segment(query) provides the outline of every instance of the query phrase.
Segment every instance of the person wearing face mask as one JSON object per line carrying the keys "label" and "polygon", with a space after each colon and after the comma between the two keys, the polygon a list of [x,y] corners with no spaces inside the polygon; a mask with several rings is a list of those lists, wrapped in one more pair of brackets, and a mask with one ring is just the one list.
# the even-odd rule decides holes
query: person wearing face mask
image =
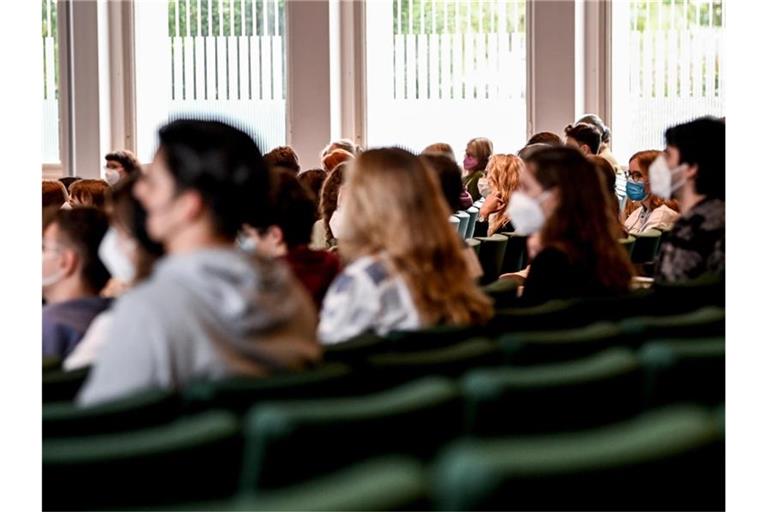
{"label": "person wearing face mask", "polygon": [[335,253],[324,250],[312,250],[309,246],[312,229],[315,218],[315,204],[309,194],[299,182],[295,175],[289,171],[274,169],[275,181],[274,201],[271,210],[273,220],[268,226],[259,228],[244,226],[245,239],[240,245],[247,251],[258,252],[272,258],[281,258],[288,264],[296,277],[304,286],[315,302],[315,306],[319,309],[329,286],[340,270],[340,260]]}
{"label": "person wearing face mask", "polygon": [[235,239],[243,223],[260,229],[269,222],[271,178],[257,146],[249,135],[223,122],[179,118],[159,129],[159,146],[153,161],[134,188],[134,194],[147,213],[146,228],[151,239],[163,245],[167,254],[156,263],[150,277],[118,298],[106,342],[96,357],[91,372],[76,400],[81,405],[100,403],[148,389],[179,389],[192,380],[213,380],[235,375],[258,377],[286,371],[299,370],[315,363],[322,355],[314,333],[316,319],[311,300],[285,264],[257,254],[248,254],[235,247]]}
{"label": "person wearing face mask", "polygon": [[43,233],[42,260],[42,292],[46,303],[42,312],[42,356],[54,356],[63,359],[68,356],[80,341],[93,319],[110,305],[110,300],[99,296],[100,291],[110,278],[110,274],[98,257],[98,246],[108,229],[108,220],[104,213],[94,208],[83,207],[70,210],[58,210],[50,219]]}
{"label": "person wearing face mask", "polygon": [[507,213],[517,233],[536,236],[539,249],[532,259],[525,283],[522,299],[525,304],[538,304],[549,300],[593,296],[609,296],[627,292],[633,275],[633,267],[626,252],[619,243],[620,227],[604,186],[592,163],[575,149],[560,146],[532,154],[521,176],[518,190],[512,194]]}
{"label": "person wearing face mask", "polygon": [[141,165],[135,155],[131,151],[123,149],[111,152],[105,156],[105,180],[113,187],[117,182],[126,177],[135,174],[140,173],[141,169]]}
{"label": "person wearing face mask", "polygon": [[675,198],[680,208],[680,215],[662,246],[655,278],[660,281],[677,282],[690,280],[706,275],[723,275],[725,270],[725,122],[713,117],[705,117],[667,129],[665,134],[666,148],[663,155],[658,157],[649,167],[649,181],[651,193],[664,199]]}
{"label": "person wearing face mask", "polygon": [[[111,218],[111,225],[100,245],[98,253],[100,259],[112,275],[112,279],[120,282],[124,290],[136,285],[148,277],[155,263],[164,253],[162,245],[151,240],[145,228],[146,212],[133,195],[133,189],[138,179],[138,175],[132,175],[121,181],[114,187],[107,207]],[[112,324],[113,310],[108,308],[94,319],[81,341],[63,363],[65,369],[70,370],[91,365],[107,339],[107,334]]]}
{"label": "person wearing face mask", "polygon": [[493,152],[493,144],[488,138],[472,138],[467,144],[463,164],[463,183],[474,202],[482,197],[479,188],[479,181],[483,178],[485,169],[489,159]]}
{"label": "person wearing face mask", "polygon": [[666,200],[650,193],[648,169],[655,159],[662,155],[662,151],[647,150],[636,153],[630,158],[628,176],[626,184],[626,192],[628,200],[623,212],[625,230],[630,234],[639,233],[652,229],[666,231],[670,229],[679,216],[676,202],[672,200]]}
{"label": "person wearing face mask", "polygon": [[490,193],[480,209],[479,214],[479,219],[488,219],[487,233],[489,236],[495,233],[503,231],[511,231],[513,227],[504,213],[509,202],[510,195],[517,189],[520,173],[524,166],[523,162],[518,156],[511,154],[496,154],[491,157],[488,163],[487,176]]}

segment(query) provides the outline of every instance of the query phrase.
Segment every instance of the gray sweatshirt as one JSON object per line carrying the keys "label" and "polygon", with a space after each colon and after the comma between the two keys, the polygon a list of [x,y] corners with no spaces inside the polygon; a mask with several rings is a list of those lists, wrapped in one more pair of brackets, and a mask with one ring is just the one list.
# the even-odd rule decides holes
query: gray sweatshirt
{"label": "gray sweatshirt", "polygon": [[315,338],[316,318],[310,298],[281,261],[269,260],[234,249],[209,249],[169,256],[159,262],[150,278],[118,299],[114,306],[114,319],[106,341],[76,401],[82,406],[113,399],[149,388],[176,389],[194,379],[215,379],[234,374],[265,375],[277,370],[300,368],[319,358],[321,350]]}

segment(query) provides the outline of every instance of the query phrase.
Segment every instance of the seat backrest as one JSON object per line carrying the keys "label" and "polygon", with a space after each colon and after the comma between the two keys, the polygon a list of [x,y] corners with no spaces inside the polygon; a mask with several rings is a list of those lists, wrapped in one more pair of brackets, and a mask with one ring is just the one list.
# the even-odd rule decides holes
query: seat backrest
{"label": "seat backrest", "polygon": [[650,229],[643,232],[632,234],[635,238],[635,243],[631,255],[632,262],[637,263],[647,263],[655,260],[659,250],[661,238],[661,231],[654,229]]}
{"label": "seat backrest", "polygon": [[[417,459],[403,457],[384,457],[356,464],[329,475],[321,475],[308,481],[282,489],[255,493],[253,497],[247,497],[236,502],[237,510],[268,511],[293,511],[308,510],[329,511],[352,510],[429,510],[427,473]],[[228,503],[199,506],[195,510],[228,510]]]}
{"label": "seat backrest", "polygon": [[449,218],[449,222],[458,233],[461,233],[460,229],[461,223],[459,219],[456,215],[451,215]]}
{"label": "seat backrest", "polygon": [[214,381],[202,381],[191,384],[182,391],[187,408],[195,411],[213,408],[225,409],[238,413],[243,413],[257,403],[266,400],[304,399],[360,393],[360,387],[349,367],[341,363],[329,363],[316,368],[294,373],[289,373],[261,378],[245,377],[235,377]]}
{"label": "seat backrest", "polygon": [[586,326],[567,329],[533,331],[512,333],[501,336],[499,340],[507,362],[514,365],[543,364],[557,362],[565,362],[593,355],[601,351],[618,345],[625,346],[629,345],[627,337],[617,324],[609,322],[597,322]]}
{"label": "seat backrest", "polygon": [[585,358],[551,364],[520,367],[502,367],[469,371],[462,380],[462,389],[465,397],[468,425],[471,433],[478,435],[504,435],[568,430],[590,427],[630,417],[642,410],[642,375],[637,358],[631,350],[626,348],[613,348]]}
{"label": "seat backrest", "polygon": [[469,216],[468,226],[465,238],[470,239],[474,236],[475,226],[479,213],[479,209],[473,206],[465,210]]}
{"label": "seat backrest", "polygon": [[42,386],[43,402],[55,402],[70,401],[74,399],[85,381],[90,371],[90,366],[70,371],[57,370],[48,372],[43,375]]}
{"label": "seat backrest", "polygon": [[502,266],[501,273],[510,273],[517,272],[523,269],[527,264],[528,257],[527,252],[527,244],[528,236],[519,234],[512,232],[503,232],[502,235],[507,236],[508,241]]}
{"label": "seat backrest", "polygon": [[47,356],[43,357],[42,364],[42,370],[44,374],[53,371],[60,370],[62,363],[61,359],[57,356]]}
{"label": "seat backrest", "polygon": [[353,462],[387,453],[403,453],[420,457],[428,457],[443,443],[457,435],[462,428],[462,412],[460,396],[457,385],[445,378],[424,378],[381,393],[352,398],[264,403],[253,408],[246,417],[245,426],[246,442],[244,464],[241,480],[241,491],[246,492],[285,485],[333,470]]}
{"label": "seat backrest", "polygon": [[180,401],[178,395],[171,391],[153,389],[101,404],[87,407],[80,407],[71,402],[46,403],[43,407],[43,436],[47,438],[53,437],[82,436],[121,432],[163,424],[176,418],[180,411]]}
{"label": "seat backrest", "polygon": [[551,435],[490,440],[472,440],[460,441],[444,451],[437,463],[434,478],[437,510],[722,510],[724,506],[725,484],[724,433],[711,410],[690,406],[679,406],[650,412],[628,421],[591,430]]}
{"label": "seat backrest", "polygon": [[655,340],[644,345],[638,353],[646,374],[647,386],[647,403],[649,407],[684,401],[692,401],[709,405],[715,405],[725,402],[725,341],[723,337],[697,339]]}
{"label": "seat backrest", "polygon": [[626,251],[630,258],[632,257],[634,247],[636,240],[634,236],[631,235],[627,237],[619,239],[619,242]]}
{"label": "seat backrest", "polygon": [[220,499],[232,495],[236,488],[240,466],[242,446],[238,421],[232,413],[212,411],[201,415],[188,417],[163,426],[108,435],[43,440],[43,508],[47,510],[137,508],[208,499]]}
{"label": "seat backrest", "polygon": [[725,309],[720,307],[705,307],[694,311],[677,315],[657,316],[648,316],[629,318],[620,322],[620,327],[626,335],[645,340],[656,338],[682,338],[723,336],[725,332]]}
{"label": "seat backrest", "polygon": [[506,236],[499,234],[495,234],[487,237],[477,237],[481,242],[479,257],[483,272],[481,280],[483,284],[495,281],[501,273],[508,241]]}
{"label": "seat backrest", "polygon": [[464,211],[458,211],[453,214],[460,220],[459,233],[462,239],[467,238],[467,233],[470,217],[468,213]]}

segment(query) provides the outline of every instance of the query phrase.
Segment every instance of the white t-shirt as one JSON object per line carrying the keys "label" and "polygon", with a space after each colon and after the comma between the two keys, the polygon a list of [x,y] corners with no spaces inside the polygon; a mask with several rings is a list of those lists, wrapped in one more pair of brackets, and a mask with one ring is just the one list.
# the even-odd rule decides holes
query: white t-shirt
{"label": "white t-shirt", "polygon": [[112,324],[113,314],[111,310],[106,310],[98,315],[91,323],[83,337],[71,353],[65,360],[63,364],[63,368],[68,371],[89,366],[95,362],[98,354],[105,342],[108,336],[108,332]]}
{"label": "white t-shirt", "polygon": [[399,276],[393,276],[381,256],[366,256],[356,260],[346,267],[329,288],[323,303],[318,330],[318,339],[324,344],[332,344],[347,340],[367,330],[373,330],[376,334],[383,335],[394,330],[413,330],[421,327],[421,322],[410,292],[403,278]]}
{"label": "white t-shirt", "polygon": [[665,205],[661,205],[653,210],[649,210],[642,206],[639,207],[630,214],[624,223],[625,227],[630,234],[643,232],[653,228],[665,231],[670,229],[679,217],[679,213]]}

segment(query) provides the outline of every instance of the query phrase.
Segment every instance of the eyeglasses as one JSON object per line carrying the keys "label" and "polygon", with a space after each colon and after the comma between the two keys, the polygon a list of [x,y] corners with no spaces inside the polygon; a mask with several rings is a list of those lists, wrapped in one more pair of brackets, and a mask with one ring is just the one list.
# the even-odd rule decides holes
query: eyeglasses
{"label": "eyeglasses", "polygon": [[635,181],[642,181],[644,177],[644,175],[639,171],[634,171],[626,170],[628,171],[624,171],[624,174],[625,178],[634,180]]}

